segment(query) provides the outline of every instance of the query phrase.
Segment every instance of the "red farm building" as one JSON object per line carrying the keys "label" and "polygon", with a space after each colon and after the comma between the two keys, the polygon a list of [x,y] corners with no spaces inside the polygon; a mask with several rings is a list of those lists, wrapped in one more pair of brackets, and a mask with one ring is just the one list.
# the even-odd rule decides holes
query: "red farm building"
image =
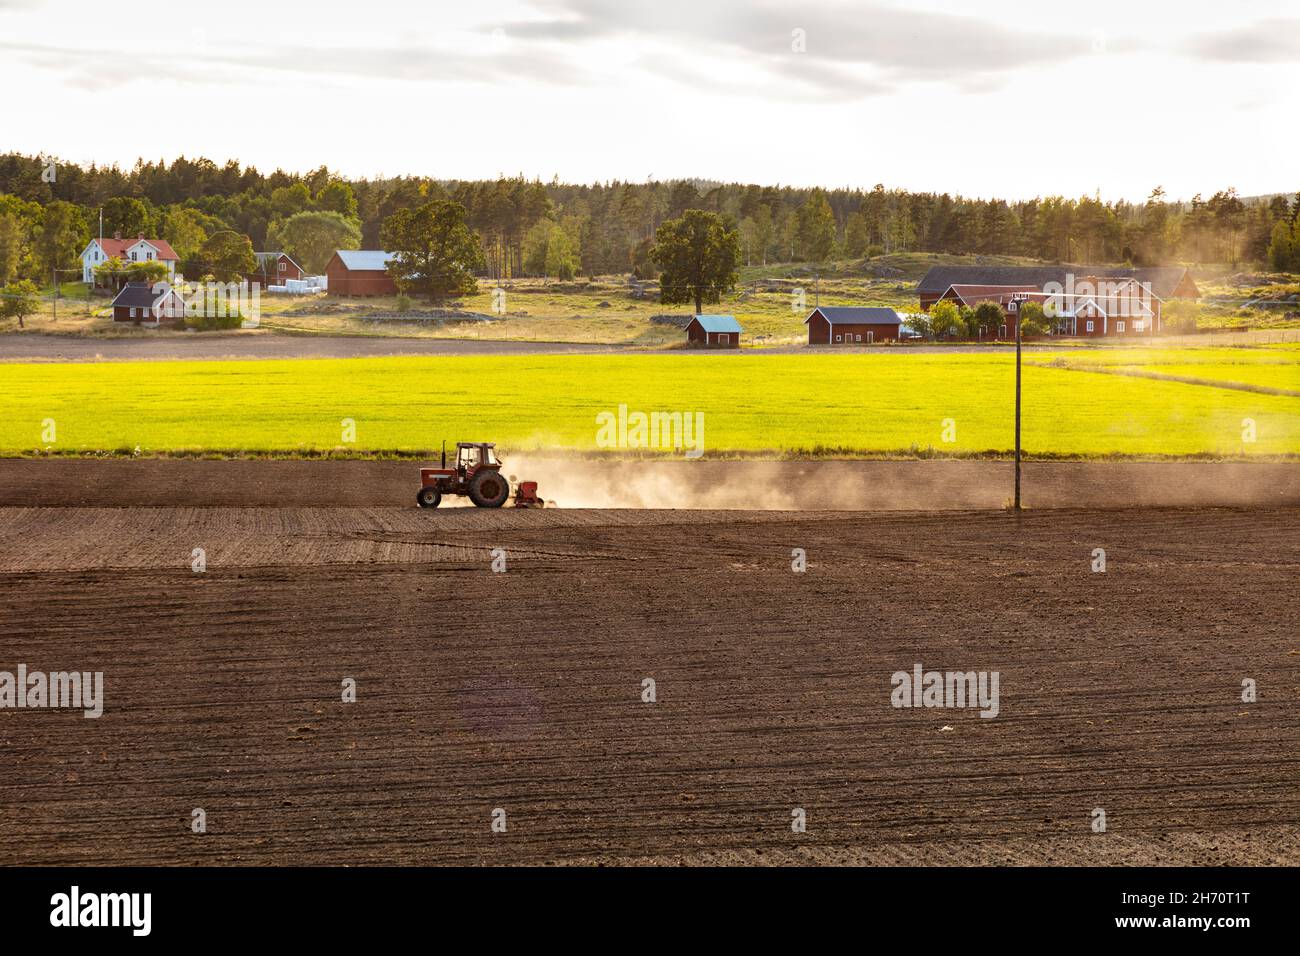
{"label": "red farm building", "polygon": [[1040,292],[1051,283],[1065,288],[1088,279],[1122,280],[1133,279],[1147,287],[1152,295],[1163,301],[1177,298],[1198,299],[1200,293],[1190,271],[1183,267],[1112,267],[1062,264],[1041,266],[938,265],[930,268],[917,286],[921,310],[926,311],[953,286],[1028,287]]}
{"label": "red farm building", "polygon": [[332,296],[360,296],[397,295],[398,289],[393,279],[386,270],[387,264],[395,258],[395,254],[379,250],[337,250],[326,266],[326,274],[328,278],[328,293]]}
{"label": "red farm building", "polygon": [[687,344],[691,347],[724,348],[739,348],[742,329],[733,315],[721,315],[696,314],[686,326]]}
{"label": "red farm building", "polygon": [[148,282],[128,282],[118,293],[112,303],[114,321],[156,326],[163,322],[174,321],[178,318],[185,318],[185,305],[183,299],[164,282],[156,289]]}
{"label": "red farm building", "polygon": [[257,252],[256,257],[256,271],[248,276],[249,281],[259,281],[263,289],[273,285],[282,286],[288,280],[302,280],[305,276],[304,270],[285,252]]}
{"label": "red farm building", "polygon": [[808,345],[866,345],[897,341],[900,336],[901,318],[894,309],[886,307],[815,307],[804,321],[808,328]]}
{"label": "red farm building", "polygon": [[1035,302],[1043,308],[1055,334],[1067,336],[1098,337],[1153,335],[1161,330],[1161,299],[1135,278],[1113,279],[1088,275],[1080,279],[1070,287],[1076,291],[1044,291],[1027,286],[953,285],[941,295],[937,301],[951,300],[959,305],[973,309],[985,302],[996,303],[1008,321],[996,332],[1000,338],[1008,338],[1015,332],[1009,318],[1023,302]]}

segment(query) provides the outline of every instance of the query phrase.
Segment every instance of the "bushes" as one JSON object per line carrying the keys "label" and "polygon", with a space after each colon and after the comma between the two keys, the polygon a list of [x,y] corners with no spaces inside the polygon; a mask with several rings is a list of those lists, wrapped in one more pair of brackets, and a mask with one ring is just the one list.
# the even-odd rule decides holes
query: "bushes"
{"label": "bushes", "polygon": [[177,328],[187,328],[199,331],[213,331],[237,329],[241,327],[242,317],[238,312],[232,309],[228,315],[193,315],[177,321]]}
{"label": "bushes", "polygon": [[1161,320],[1162,330],[1167,333],[1191,333],[1196,331],[1202,314],[1202,309],[1200,304],[1194,301],[1181,299],[1174,299],[1164,304],[1161,313]]}
{"label": "bushes", "polygon": [[1001,306],[994,301],[982,301],[976,307],[971,317],[972,334],[978,334],[982,331],[983,335],[989,338],[996,338],[1002,326],[1007,323],[1005,315]]}
{"label": "bushes", "polygon": [[929,321],[929,333],[932,338],[940,339],[966,332],[961,316],[960,311],[956,304],[948,300],[943,300],[934,304],[928,313]]}
{"label": "bushes", "polygon": [[1045,335],[1051,330],[1052,324],[1041,304],[1031,301],[1026,301],[1020,304],[1018,313],[1022,335],[1027,336],[1031,335],[1038,336]]}

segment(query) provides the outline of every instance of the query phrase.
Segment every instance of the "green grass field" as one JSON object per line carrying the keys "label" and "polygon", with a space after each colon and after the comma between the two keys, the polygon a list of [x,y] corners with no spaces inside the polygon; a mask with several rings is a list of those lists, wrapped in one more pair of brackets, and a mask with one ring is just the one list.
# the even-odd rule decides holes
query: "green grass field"
{"label": "green grass field", "polygon": [[1147,372],[1219,382],[1245,384],[1300,392],[1300,345],[1279,345],[1261,349],[1221,348],[1122,348],[1109,351],[1077,351],[1047,354],[1035,353],[1029,359],[1036,363],[1062,363],[1077,369],[1095,368],[1114,371]]}
{"label": "green grass field", "polygon": [[[443,440],[494,440],[507,450],[597,450],[597,414],[626,405],[632,412],[704,412],[706,454],[842,455],[903,454],[972,455],[1005,452],[1013,447],[1013,357],[1007,353],[884,353],[853,355],[672,354],[48,364],[0,364],[0,454],[125,452],[367,455],[433,449]],[[1215,387],[1029,366],[1024,375],[1024,448],[1041,456],[1300,455],[1300,398],[1244,392]],[[1274,360],[1298,354],[1292,349],[1221,350],[1272,374]],[[1243,444],[1243,419],[1253,419],[1258,440]],[[343,441],[343,420],[355,421],[355,442]],[[955,442],[943,441],[945,419],[955,423]],[[56,440],[42,440],[51,419]]]}

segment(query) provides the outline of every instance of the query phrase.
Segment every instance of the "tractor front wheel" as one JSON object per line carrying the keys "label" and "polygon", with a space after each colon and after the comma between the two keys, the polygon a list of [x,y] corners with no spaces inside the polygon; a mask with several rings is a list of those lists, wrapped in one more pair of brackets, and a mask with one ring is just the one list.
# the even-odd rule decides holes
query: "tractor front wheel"
{"label": "tractor front wheel", "polygon": [[468,494],[474,504],[479,507],[490,508],[500,508],[508,498],[510,489],[507,479],[495,471],[484,471],[475,476],[468,489]]}
{"label": "tractor front wheel", "polygon": [[422,508],[436,508],[440,504],[441,498],[441,494],[436,488],[428,486],[423,486],[417,494],[417,503]]}

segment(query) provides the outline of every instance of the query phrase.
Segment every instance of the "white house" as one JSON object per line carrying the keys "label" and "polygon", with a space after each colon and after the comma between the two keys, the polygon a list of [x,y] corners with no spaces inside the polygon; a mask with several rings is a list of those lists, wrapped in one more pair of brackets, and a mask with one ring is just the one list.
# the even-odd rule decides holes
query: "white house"
{"label": "white house", "polygon": [[156,260],[165,263],[168,268],[168,282],[174,282],[179,258],[168,242],[160,239],[147,239],[142,235],[134,239],[122,239],[119,232],[112,239],[100,238],[92,239],[80,257],[83,265],[83,283],[95,284],[94,268],[115,257],[126,264]]}

